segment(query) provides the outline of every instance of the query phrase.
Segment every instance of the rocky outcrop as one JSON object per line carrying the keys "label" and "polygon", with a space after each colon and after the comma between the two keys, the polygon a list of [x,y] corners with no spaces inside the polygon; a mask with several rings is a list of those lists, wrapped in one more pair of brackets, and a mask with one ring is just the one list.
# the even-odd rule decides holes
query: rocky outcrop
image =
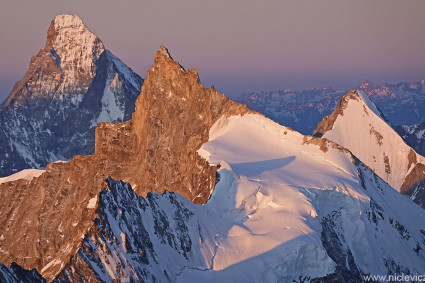
{"label": "rocky outcrop", "polygon": [[48,31],[46,45],[32,59],[26,75],[16,84],[0,110],[0,177],[9,175],[26,168],[44,169],[47,164],[59,160],[70,160],[74,155],[81,154],[85,155],[94,153],[95,126],[99,122],[122,122],[130,119],[134,109],[134,103],[140,91],[143,80],[115,56],[105,49],[100,39],[87,28],[78,16],[60,15],[53,20]]}
{"label": "rocky outcrop", "polygon": [[216,167],[211,166],[203,159],[196,152],[208,138],[209,130],[213,123],[223,116],[240,115],[249,112],[247,108],[230,100],[212,88],[207,90],[201,85],[197,72],[191,69],[186,72],[179,63],[173,60],[165,47],[156,53],[153,66],[149,71],[137,101],[132,120],[116,124],[100,123],[96,130],[95,153],[89,156],[76,156],[69,162],[49,164],[41,176],[30,181],[22,180],[0,184],[0,226],[5,227],[0,233],[0,262],[7,264],[14,261],[28,269],[35,268],[48,280],[52,280],[78,248],[94,217],[98,194],[105,185],[104,181],[107,176],[130,183],[138,195],[145,196],[149,192],[176,191],[195,203],[206,203],[214,187],[216,172]]}

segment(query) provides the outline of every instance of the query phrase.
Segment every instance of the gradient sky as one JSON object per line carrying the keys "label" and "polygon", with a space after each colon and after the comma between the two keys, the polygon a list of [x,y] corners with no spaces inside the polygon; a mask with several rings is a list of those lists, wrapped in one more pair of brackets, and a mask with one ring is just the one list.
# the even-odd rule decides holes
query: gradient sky
{"label": "gradient sky", "polygon": [[208,87],[213,83],[215,88],[233,97],[245,92],[262,90],[295,89],[328,86],[351,89],[367,78],[375,82],[419,81],[425,78],[425,0],[309,0],[274,1],[224,0],[207,1],[193,0],[188,1],[92,0],[40,0],[34,1],[20,0],[2,1],[0,8],[0,101],[10,93],[14,83],[22,77],[27,69],[31,56],[44,46],[47,30],[52,19],[60,13],[78,14],[92,31],[99,36],[107,48],[143,77],[152,64],[154,54],[162,43],[168,48],[172,56],[186,68],[198,69],[202,82]]}

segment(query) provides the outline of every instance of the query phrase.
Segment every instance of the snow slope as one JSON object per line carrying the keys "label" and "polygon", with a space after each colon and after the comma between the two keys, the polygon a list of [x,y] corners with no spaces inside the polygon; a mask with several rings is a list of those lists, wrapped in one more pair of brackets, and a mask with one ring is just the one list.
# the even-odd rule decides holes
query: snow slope
{"label": "snow slope", "polygon": [[412,148],[408,146],[392,127],[387,123],[381,113],[363,91],[357,90],[349,93],[342,98],[339,107],[329,116],[324,119],[315,131],[318,135],[333,141],[350,150],[359,159],[396,190],[405,192],[411,188],[407,187],[409,175],[415,168],[417,164],[425,164],[425,158],[416,153]]}
{"label": "snow slope", "polygon": [[362,282],[362,274],[383,274],[401,272],[413,274],[425,272],[425,230],[425,211],[417,206],[409,199],[394,190],[367,168],[355,160],[348,151],[327,140],[302,135],[255,113],[219,119],[210,130],[210,139],[198,152],[212,164],[220,164],[219,181],[206,205],[195,205],[176,193],[150,194],[145,198],[137,197],[128,184],[107,179],[108,187],[100,193],[95,224],[85,238],[82,247],[58,277],[57,281],[69,281],[94,276],[105,282],[116,280],[121,281],[193,282],[296,282],[312,278],[342,282]]}
{"label": "snow slope", "polygon": [[9,176],[0,178],[0,184],[3,183],[16,180],[23,179],[30,180],[41,175],[45,170],[33,169],[25,169]]}

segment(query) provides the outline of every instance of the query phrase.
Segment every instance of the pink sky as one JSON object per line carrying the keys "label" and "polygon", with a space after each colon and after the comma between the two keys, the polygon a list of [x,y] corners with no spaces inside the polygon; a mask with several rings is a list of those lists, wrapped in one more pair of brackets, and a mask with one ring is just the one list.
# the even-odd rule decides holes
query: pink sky
{"label": "pink sky", "polygon": [[142,1],[138,0],[114,1],[109,0],[95,1],[66,1],[48,0],[33,1],[15,0],[2,3],[0,11],[0,100],[5,99],[16,81],[22,77],[27,69],[31,56],[36,54],[44,45],[47,29],[55,15],[63,13],[78,14],[90,29],[100,37],[107,48],[142,76],[146,77],[146,70],[151,66],[154,54],[161,44],[167,46],[173,57],[185,67],[197,69],[205,86],[213,84],[219,90],[233,97],[244,92],[290,88],[299,89],[332,85],[339,88],[352,88],[367,78],[376,82],[418,81],[425,78],[425,0],[364,0],[348,1],[344,0],[238,1]]}

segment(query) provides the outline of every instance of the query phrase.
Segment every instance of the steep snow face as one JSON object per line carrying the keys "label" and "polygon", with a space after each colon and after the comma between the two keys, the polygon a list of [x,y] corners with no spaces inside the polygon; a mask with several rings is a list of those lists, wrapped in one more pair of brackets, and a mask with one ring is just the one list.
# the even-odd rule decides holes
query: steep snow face
{"label": "steep snow face", "polygon": [[104,282],[111,282],[115,280],[119,282],[175,282],[176,276],[186,267],[209,269],[213,248],[212,243],[204,242],[203,238],[209,229],[205,213],[196,205],[176,193],[153,194],[149,193],[146,198],[138,197],[128,184],[107,179],[108,186],[100,194],[95,225],[84,238],[82,247],[58,276],[55,282],[73,282],[82,275],[83,282],[97,278]]}
{"label": "steep snow face", "polygon": [[126,93],[132,93],[131,101],[135,100],[140,91],[143,80],[119,59],[109,51],[104,52],[109,63],[106,73],[107,73],[105,86],[103,91],[103,95],[101,99],[101,109],[97,117],[92,120],[92,126],[95,127],[100,122],[121,122],[129,119],[129,109],[133,110],[134,106],[128,105],[128,99],[121,94]]}
{"label": "steep snow face", "polygon": [[129,185],[108,179],[108,187],[100,193],[96,219],[77,254],[57,277],[58,282],[97,278],[102,281],[199,282],[289,282],[311,278],[333,279],[339,282],[362,282],[362,274],[382,274],[402,272],[406,274],[420,274],[425,272],[425,231],[419,229],[425,225],[425,211],[394,190],[361,163],[356,165],[348,151],[324,139],[307,137],[275,123],[259,115],[247,114],[218,120],[210,130],[210,139],[198,152],[213,164],[220,164],[219,180],[209,201],[204,205],[196,205],[176,193],[150,194],[145,198],[137,197]]}
{"label": "steep snow face", "polygon": [[405,192],[410,189],[409,185],[413,185],[421,180],[419,179],[413,183],[411,174],[418,164],[425,164],[425,159],[408,146],[392,127],[387,123],[381,113],[367,96],[360,89],[349,93],[341,99],[340,103],[336,110],[329,116],[324,118],[316,130],[315,134],[333,141],[347,148],[365,164],[371,168],[374,172],[394,188],[399,191]]}

